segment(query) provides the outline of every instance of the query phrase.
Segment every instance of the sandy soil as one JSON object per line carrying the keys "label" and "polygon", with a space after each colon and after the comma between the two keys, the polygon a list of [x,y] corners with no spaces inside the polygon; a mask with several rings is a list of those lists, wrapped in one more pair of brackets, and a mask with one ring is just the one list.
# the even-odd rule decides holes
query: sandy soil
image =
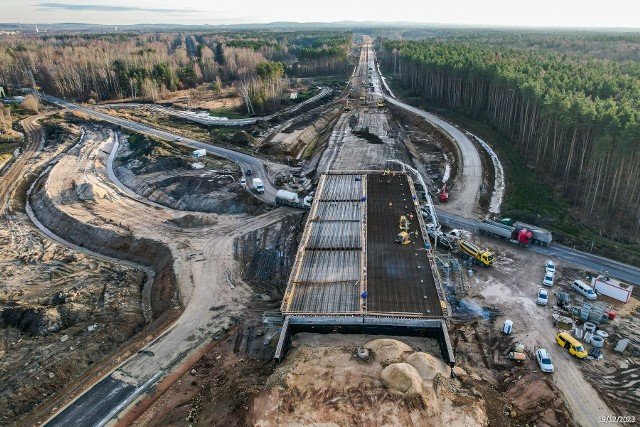
{"label": "sandy soil", "polygon": [[36,121],[44,116],[37,116],[23,124],[32,138],[28,145],[33,145],[1,181],[3,195],[1,208],[0,235],[0,306],[2,321],[2,332],[0,340],[0,398],[3,407],[1,424],[21,419],[47,400],[60,394],[72,383],[102,362],[140,330],[145,323],[141,305],[141,290],[146,278],[143,271],[86,255],[57,244],[42,236],[29,220],[24,210],[24,193],[28,185],[26,170],[34,169],[80,138],[80,129],[73,125],[66,125],[66,130],[60,135],[41,132]]}
{"label": "sandy soil", "polygon": [[[600,416],[611,413],[611,409],[600,396],[603,390],[599,390],[601,383],[597,381],[589,383],[581,371],[593,370],[604,362],[575,359],[555,343],[555,339],[558,329],[553,323],[552,306],[555,302],[554,293],[560,290],[569,291],[574,302],[580,303],[582,297],[568,289],[573,278],[582,277],[587,273],[572,266],[556,262],[556,281],[551,293],[549,306],[538,306],[535,302],[537,291],[542,282],[545,258],[530,251],[488,238],[476,236],[477,241],[490,247],[494,252],[496,259],[494,266],[487,269],[478,269],[475,276],[465,279],[468,286],[468,299],[473,302],[467,303],[466,308],[472,307],[478,315],[488,316],[489,312],[497,313],[487,325],[486,321],[480,321],[482,338],[485,343],[482,355],[487,360],[499,359],[496,349],[502,344],[499,331],[505,318],[514,321],[514,333],[509,341],[525,343],[530,358],[525,367],[531,370],[537,370],[537,365],[532,361],[534,348],[546,348],[552,356],[555,368],[555,372],[550,379],[560,392],[576,424],[582,426],[596,425]],[[605,349],[605,360],[619,365],[619,358],[608,345]],[[618,322],[625,322],[622,318],[601,327],[608,329],[616,329]],[[611,301],[617,308],[622,304]]]}
{"label": "sandy soil", "polygon": [[[239,167],[234,163],[222,158],[210,155],[196,159],[192,155],[192,150],[158,142],[147,138],[132,148],[127,137],[120,134],[120,143],[114,168],[117,177],[125,185],[141,196],[158,204],[178,210],[202,212],[221,214],[258,213],[265,210],[262,203],[244,190],[239,182],[243,175]],[[191,165],[197,162],[202,163],[203,169],[194,170]]]}

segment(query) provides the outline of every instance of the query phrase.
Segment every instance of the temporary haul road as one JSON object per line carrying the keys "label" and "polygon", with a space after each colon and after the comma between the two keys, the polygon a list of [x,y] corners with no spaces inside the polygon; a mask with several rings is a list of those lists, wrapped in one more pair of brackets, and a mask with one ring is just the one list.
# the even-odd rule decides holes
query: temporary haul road
{"label": "temporary haul road", "polygon": [[385,94],[382,90],[381,78],[375,60],[375,55],[370,43],[367,43],[363,49],[367,49],[368,67],[373,81],[373,93],[375,98],[384,97],[385,101],[397,107],[423,118],[433,126],[443,131],[455,144],[458,150],[462,164],[462,173],[457,186],[462,189],[453,200],[448,203],[448,211],[453,211],[464,217],[473,217],[473,213],[478,200],[479,190],[482,183],[482,164],[477,147],[461,130],[446,121],[439,118],[432,114],[406,104],[389,95]]}
{"label": "temporary haul road", "polygon": [[[167,368],[176,366],[186,355],[179,351],[183,338],[188,337],[188,330],[199,323],[197,317],[202,310],[209,310],[198,302],[190,301],[182,317],[188,316],[183,322],[179,321],[165,334],[147,347],[153,350],[154,357],[146,353],[138,354],[127,360],[123,366],[141,371],[134,378],[126,373],[126,378],[121,378],[121,374],[108,376],[89,390],[85,395],[77,400],[52,419],[49,425],[95,425],[104,423],[126,406],[134,398],[156,382]],[[624,280],[640,284],[640,269],[568,249],[558,245],[553,245],[548,248],[534,248],[539,251],[547,250],[557,258],[577,263],[591,269],[597,266]],[[270,181],[262,162],[255,157],[195,140],[184,138],[179,143],[197,149],[204,148],[213,153],[236,162],[244,169],[252,168],[256,176],[262,177],[266,188],[265,194],[255,196],[268,203],[274,203],[276,189]],[[176,141],[179,135],[113,116],[54,97],[41,94],[42,98],[61,107],[82,112],[92,117],[139,132],[147,134],[169,141]],[[230,249],[233,238],[247,231],[245,223],[235,227],[230,227],[222,238],[215,238],[206,244],[205,256],[212,261],[207,269],[218,282],[225,279],[220,275],[213,270],[229,268],[227,261],[220,261],[223,265],[217,265],[216,259],[225,259],[225,250]],[[477,155],[477,150],[460,148],[464,171],[468,171],[467,180],[470,193],[465,196],[475,201],[478,186],[470,185],[476,175],[481,174],[479,163],[473,160]],[[448,124],[434,121],[435,125],[445,130],[459,146],[474,147],[466,137]],[[458,221],[472,228],[474,222],[459,216],[440,212],[443,221]],[[399,107],[420,115],[428,120],[433,118],[404,104],[395,102],[387,96],[387,101]],[[273,213],[265,215],[257,226],[262,226],[277,220],[279,215]],[[197,279],[203,279],[207,272],[200,271]],[[198,305],[196,310],[189,309],[192,304]],[[215,286],[225,286],[219,283]]]}
{"label": "temporary haul road", "polygon": [[128,109],[145,109],[159,113],[168,115],[208,126],[236,127],[252,125],[258,122],[265,122],[277,117],[291,114],[299,110],[304,106],[315,102],[329,95],[333,90],[327,87],[320,87],[319,93],[310,98],[305,101],[290,107],[282,111],[265,116],[240,119],[230,119],[215,117],[205,114],[200,114],[189,111],[185,111],[159,105],[149,104],[127,103],[121,103],[98,105],[97,108]]}
{"label": "temporary haul road", "polygon": [[247,154],[188,138],[181,137],[180,135],[172,133],[135,122],[110,115],[94,109],[78,105],[59,98],[44,94],[40,94],[41,98],[60,107],[82,112],[90,116],[112,124],[138,132],[156,137],[174,143],[178,143],[177,139],[180,138],[179,144],[196,149],[206,149],[207,151],[228,159],[236,163],[245,171],[250,168],[253,173],[252,177],[257,177],[262,178],[265,186],[265,192],[257,197],[268,203],[274,202],[277,191],[269,179],[265,168],[261,160]]}

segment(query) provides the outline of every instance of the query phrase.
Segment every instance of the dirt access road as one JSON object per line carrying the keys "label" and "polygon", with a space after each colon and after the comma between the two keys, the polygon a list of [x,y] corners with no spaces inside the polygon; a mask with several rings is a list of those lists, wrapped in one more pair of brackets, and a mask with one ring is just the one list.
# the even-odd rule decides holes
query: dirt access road
{"label": "dirt access road", "polygon": [[[90,224],[99,230],[141,238],[154,239],[170,248],[174,258],[173,266],[180,299],[185,308],[183,314],[169,329],[140,352],[122,364],[103,382],[95,390],[96,396],[105,395],[105,386],[119,394],[115,400],[83,398],[78,405],[71,405],[51,420],[50,425],[68,425],[72,420],[81,424],[97,424],[109,418],[130,403],[129,398],[135,397],[177,366],[186,357],[210,341],[212,336],[227,328],[234,317],[240,315],[250,291],[243,283],[238,281],[232,256],[232,241],[238,236],[277,221],[291,212],[284,209],[276,210],[248,221],[243,217],[214,217],[218,225],[185,231],[172,223],[186,213],[146,205],[132,199],[109,180],[106,164],[110,149],[115,140],[113,130],[89,129],[82,145],[59,160],[46,179],[45,193],[56,209],[79,224]],[[78,196],[77,188],[84,188],[83,199]],[[40,216],[40,220],[47,226],[47,219]]]}
{"label": "dirt access road", "polygon": [[[479,291],[476,297],[500,304],[502,310],[519,323],[522,334],[521,340],[531,349],[537,346],[545,347],[553,352],[558,367],[553,380],[563,394],[566,402],[579,425],[586,426],[597,424],[598,416],[610,413],[606,405],[586,380],[575,361],[564,352],[557,352],[554,342],[556,331],[544,312],[540,312],[533,299],[538,287],[534,282],[528,280],[529,274],[525,275],[517,280],[512,279],[518,270],[512,266],[514,247],[504,244],[507,250],[499,256],[496,266],[489,270],[483,272],[483,280],[476,285]],[[460,130],[430,114],[402,103],[390,97],[386,97],[386,101],[412,112],[426,119],[449,135],[457,144],[460,149],[463,166],[461,180],[462,186],[456,204],[449,204],[447,210],[463,217],[473,217],[477,208],[478,192],[482,179],[482,169],[478,149]],[[330,140],[326,154],[330,159],[329,164],[341,164],[348,161],[350,168],[357,169],[357,164],[367,157],[350,155],[348,151],[339,148],[348,144],[348,138],[341,137],[338,143],[332,145]],[[539,255],[526,251],[516,251],[517,262],[523,266],[521,271],[528,271],[523,265],[529,265],[532,258],[536,260],[538,265],[544,266],[544,255]],[[368,53],[361,56],[361,61],[370,61],[363,69],[375,69],[375,57],[370,45],[364,45],[363,50],[367,49]],[[407,150],[391,137],[384,145],[396,145],[398,151]],[[369,72],[375,80],[381,78],[378,74]],[[379,81],[373,85],[375,89],[380,87]],[[377,136],[384,138],[384,134]]]}
{"label": "dirt access road", "polygon": [[23,151],[14,163],[0,179],[0,204],[4,207],[9,199],[11,193],[19,181],[19,178],[25,173],[25,169],[37,152],[42,150],[43,141],[44,141],[41,128],[36,124],[43,118],[59,112],[60,111],[52,111],[27,118],[21,121],[22,126],[27,133],[26,138],[27,143]]}
{"label": "dirt access road", "polygon": [[375,52],[372,47],[371,40],[362,46],[368,53],[364,56],[369,59],[364,68],[372,70],[370,74],[373,80],[374,93],[375,97],[384,97],[385,101],[398,107],[424,118],[432,125],[439,129],[453,141],[459,152],[458,161],[462,166],[457,169],[463,172],[457,177],[456,184],[457,193],[455,198],[451,199],[447,204],[440,207],[444,210],[464,217],[471,218],[477,217],[476,213],[483,172],[480,155],[476,146],[460,129],[432,114],[406,104],[392,96],[384,94],[382,90],[382,77],[379,73],[375,60]]}
{"label": "dirt access road", "polygon": [[129,120],[107,114],[100,111],[75,104],[62,99],[41,93],[38,93],[42,100],[46,101],[58,106],[72,110],[78,111],[96,119],[111,123],[133,131],[151,136],[175,144],[179,144],[196,149],[204,149],[219,156],[224,157],[236,163],[245,171],[250,168],[253,172],[252,178],[261,178],[264,184],[265,190],[264,194],[257,194],[251,190],[253,195],[267,203],[272,204],[274,203],[277,190],[271,181],[262,161],[250,155],[189,138],[184,138],[177,134],[158,129]]}
{"label": "dirt access road", "polygon": [[[555,370],[551,378],[560,391],[577,424],[584,427],[598,425],[599,416],[614,414],[600,397],[598,393],[585,378],[580,369],[580,365],[591,363],[586,360],[579,360],[571,356],[554,341],[558,331],[553,324],[551,305],[556,299],[552,296],[549,306],[538,306],[535,302],[535,296],[542,279],[546,256],[523,250],[514,250],[513,246],[506,243],[490,241],[499,255],[494,266],[479,273],[472,281],[470,296],[484,305],[491,305],[500,309],[501,315],[496,321],[496,325],[501,325],[503,320],[510,318],[514,323],[514,340],[523,343],[532,354],[534,348],[546,348],[552,356]],[[556,282],[569,281],[564,272],[566,266],[557,262]],[[487,243],[491,239],[482,237],[480,243]],[[539,278],[536,282],[530,277]],[[528,274],[522,275],[525,270]]]}

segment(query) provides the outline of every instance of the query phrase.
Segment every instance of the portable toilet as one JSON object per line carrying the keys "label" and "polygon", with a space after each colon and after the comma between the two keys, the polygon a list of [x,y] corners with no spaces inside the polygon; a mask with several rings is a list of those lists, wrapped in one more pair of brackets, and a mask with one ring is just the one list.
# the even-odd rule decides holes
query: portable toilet
{"label": "portable toilet", "polygon": [[512,333],[512,329],[513,323],[511,320],[507,319],[508,320],[505,320],[502,331],[504,334],[509,335]]}

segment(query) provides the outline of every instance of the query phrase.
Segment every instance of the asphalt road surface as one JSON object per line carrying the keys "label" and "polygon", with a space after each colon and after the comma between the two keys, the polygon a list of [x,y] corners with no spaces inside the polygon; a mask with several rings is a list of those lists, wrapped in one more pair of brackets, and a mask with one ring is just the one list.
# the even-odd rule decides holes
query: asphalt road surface
{"label": "asphalt road surface", "polygon": [[[113,409],[136,393],[135,387],[108,376],[103,379],[80,397],[45,425],[52,427],[80,426],[93,425],[102,425],[110,419],[109,415]],[[95,402],[100,402],[99,406]]]}
{"label": "asphalt road surface", "polygon": [[265,202],[270,203],[274,203],[277,191],[273,184],[270,180],[265,168],[261,161],[253,156],[200,141],[182,137],[179,135],[145,125],[132,121],[112,116],[97,110],[81,106],[56,97],[40,93],[40,97],[46,101],[67,109],[78,111],[103,121],[174,143],[178,143],[185,146],[195,149],[205,149],[210,153],[226,158],[238,164],[242,169],[244,174],[250,168],[253,175],[246,177],[249,184],[252,178],[261,178],[264,184],[265,190],[264,194],[258,194],[251,190],[254,195]]}
{"label": "asphalt road surface", "polygon": [[[640,285],[640,268],[595,255],[579,251],[563,245],[552,242],[549,246],[530,245],[527,249],[558,259],[566,261],[584,268],[594,273],[601,272],[605,272],[614,277],[625,282]],[[439,222],[452,228],[462,229],[478,233],[478,227],[479,221],[477,221],[439,210],[437,210]]]}

